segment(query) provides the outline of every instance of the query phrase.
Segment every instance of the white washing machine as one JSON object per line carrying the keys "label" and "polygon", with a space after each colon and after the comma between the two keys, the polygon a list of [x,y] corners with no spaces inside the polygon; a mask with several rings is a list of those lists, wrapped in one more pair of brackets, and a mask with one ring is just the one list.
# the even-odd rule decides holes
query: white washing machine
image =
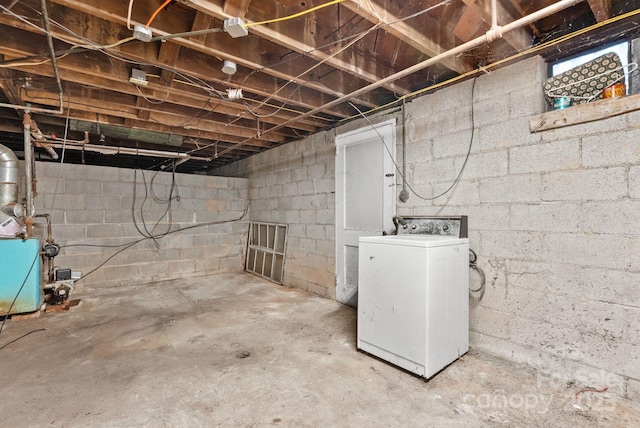
{"label": "white washing machine", "polygon": [[[466,216],[463,227],[449,223],[457,220],[437,218],[436,225],[424,225],[432,219],[423,218],[412,224],[411,219],[401,219],[405,226],[397,228],[399,233],[408,229],[407,234],[367,237],[361,237],[359,241],[359,267],[357,348],[425,378],[430,378],[468,351],[469,325],[469,242],[466,237]],[[411,235],[410,230],[419,231]]]}

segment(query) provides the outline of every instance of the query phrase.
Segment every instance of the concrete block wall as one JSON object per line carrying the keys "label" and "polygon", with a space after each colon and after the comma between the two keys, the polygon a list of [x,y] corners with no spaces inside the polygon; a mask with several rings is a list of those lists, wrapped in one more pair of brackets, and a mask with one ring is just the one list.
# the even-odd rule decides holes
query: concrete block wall
{"label": "concrete block wall", "polygon": [[255,221],[286,224],[288,228],[283,284],[299,288],[326,297],[335,298],[335,149],[333,132],[321,132],[307,138],[278,147],[216,170],[218,174],[250,178],[251,220]]}
{"label": "concrete block wall", "polygon": [[[537,133],[530,133],[529,118],[547,110],[541,89],[547,66],[541,58],[532,58],[479,77],[476,82],[466,81],[414,100],[406,105],[406,167],[408,183],[424,200],[412,193],[407,203],[397,202],[398,215],[469,215],[470,245],[479,255],[478,263],[486,272],[485,294],[471,298],[471,347],[549,372],[549,379],[608,388],[613,392],[640,402],[640,328],[640,215],[640,111],[589,123]],[[335,296],[334,183],[334,133],[324,133],[274,149],[221,169],[220,173],[251,178],[252,219],[290,224],[289,253],[285,268],[285,283],[331,297]],[[474,143],[459,182],[443,196],[432,199],[450,187],[464,164],[471,137]],[[336,134],[368,125],[362,119],[339,128]],[[397,160],[402,163],[401,126],[398,130]],[[471,270],[471,287],[479,286],[479,276]]]}
{"label": "concrete block wall", "polygon": [[[144,172],[118,168],[78,165],[37,162],[36,167],[38,195],[35,200],[36,213],[51,213],[54,239],[62,248],[61,254],[55,259],[57,265],[87,274],[106,261],[122,247],[114,247],[137,241],[142,241],[116,255],[103,266],[78,282],[78,286],[93,288],[123,284],[140,283],[221,272],[242,270],[248,227],[248,214],[242,221],[219,224],[212,223],[239,218],[248,206],[249,194],[247,179],[181,174],[176,174],[174,195],[178,196],[171,201],[171,210],[167,211],[172,179],[171,172]],[[161,235],[170,230],[168,235],[153,240],[145,238],[136,228],[133,217],[144,235]]]}
{"label": "concrete block wall", "polygon": [[[474,297],[471,309],[471,347],[562,375],[566,382],[598,374],[590,387],[609,387],[612,392],[637,400],[640,382],[640,221],[640,112],[635,112],[593,122],[532,134],[529,129],[529,118],[546,110],[540,86],[546,77],[546,65],[541,58],[533,58],[479,77],[475,83],[467,81],[407,103],[407,178],[413,188],[427,200],[412,195],[407,203],[397,202],[399,215],[468,214],[471,245],[479,255],[478,264],[487,272],[485,295]],[[473,131],[473,145],[460,181],[444,196],[428,201],[451,186],[463,164]],[[479,286],[479,277],[471,270],[471,287]]]}

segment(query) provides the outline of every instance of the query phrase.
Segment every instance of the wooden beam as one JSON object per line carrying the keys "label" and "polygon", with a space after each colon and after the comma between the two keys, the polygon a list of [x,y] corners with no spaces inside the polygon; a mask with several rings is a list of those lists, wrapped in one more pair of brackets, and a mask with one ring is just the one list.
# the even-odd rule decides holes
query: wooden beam
{"label": "wooden beam", "polygon": [[[99,53],[78,51],[59,60],[59,67],[62,72],[69,71],[62,79],[72,81],[79,78],[82,83],[89,85],[101,82],[106,78],[112,80],[121,92],[137,94],[135,87],[126,80],[130,74],[130,66],[122,62],[109,60]],[[0,53],[10,54],[14,57],[24,57],[40,53],[44,42],[43,36],[0,25],[0,39],[2,43]],[[168,96],[170,101],[178,104],[183,103],[195,107],[211,99],[211,95],[184,82],[179,84],[174,83]],[[200,54],[192,55],[187,52],[177,60],[182,64],[178,71],[206,79],[211,70],[210,58]],[[297,115],[284,109],[277,112],[278,107],[257,107],[257,114],[266,115],[276,114],[264,119],[265,123],[272,123],[276,125]],[[249,116],[248,110],[240,103],[221,99],[217,102],[223,105],[223,111],[234,117]],[[167,85],[150,76],[148,88],[156,89],[159,99],[167,98]],[[138,46],[135,54],[129,58],[147,62],[152,60],[153,46],[144,44],[145,53],[140,53]],[[292,126],[309,131],[315,130],[317,126],[326,126],[327,122],[319,122],[315,120],[306,120]],[[28,72],[51,76],[50,67],[15,67]],[[292,100],[274,96],[273,103],[277,104]],[[270,93],[266,87],[260,95],[266,96]],[[190,101],[185,97],[196,98]],[[0,21],[4,18],[0,14]],[[87,67],[88,62],[92,67]],[[246,79],[250,83],[252,79]]]}
{"label": "wooden beam", "polygon": [[[10,103],[16,105],[25,105],[21,98],[20,91],[13,82],[11,69],[7,68],[0,68],[0,88],[7,98]],[[4,55],[0,55],[2,62],[4,62]]]}
{"label": "wooden beam", "polygon": [[[379,15],[385,30],[399,39],[403,42],[408,44],[431,58],[455,46],[443,46],[426,37],[426,32],[417,30],[408,23],[404,21],[400,21],[401,17],[391,14],[388,10],[383,8],[379,8],[374,11],[369,7],[369,0],[350,0],[341,4],[371,22],[375,23],[379,22],[378,14]],[[441,61],[444,66],[460,74],[472,70],[471,66],[456,58],[451,58]],[[442,31],[439,24],[435,21],[431,24],[435,27],[429,33],[436,34]]]}
{"label": "wooden beam", "polygon": [[[516,51],[521,52],[531,47],[533,37],[525,28],[519,28],[506,33],[503,36],[504,40],[512,46]],[[463,0],[467,7],[474,11],[474,13],[478,13],[480,18],[486,23],[488,28],[490,28],[492,18],[491,1],[487,0]],[[498,25],[504,25],[514,21],[516,19],[504,6],[501,1],[497,1],[497,21]]]}
{"label": "wooden beam", "polygon": [[597,22],[601,22],[611,17],[611,0],[587,0],[588,3]]}
{"label": "wooden beam", "polygon": [[[171,127],[171,133],[179,135],[192,135],[194,130],[210,135],[230,135],[240,138],[252,138],[258,134],[257,129],[253,127],[253,122],[243,125],[221,123],[203,118],[195,117],[191,120],[185,118],[193,117],[193,111],[187,111],[176,108],[160,110],[148,107],[149,120],[140,119],[138,115],[138,108],[122,102],[121,95],[92,89],[67,87],[66,91],[69,97],[69,103],[72,109],[113,117],[116,123],[134,128],[160,131],[165,127]],[[54,92],[39,90],[32,90],[24,97],[25,101],[50,106],[54,105],[57,101]],[[282,143],[286,139],[282,134],[268,133],[258,145],[262,145],[264,141],[275,143]],[[140,128],[143,122],[145,128]]]}
{"label": "wooden beam", "polygon": [[[191,30],[192,31],[197,31],[212,28],[212,23],[214,22],[214,18],[210,15],[197,11]],[[192,40],[197,41],[201,43],[204,43],[207,37],[207,34],[199,34],[201,35],[192,36]]]}
{"label": "wooden beam", "polygon": [[[344,59],[340,56],[333,56],[329,53],[316,49],[318,45],[326,44],[322,42],[308,43],[301,34],[310,35],[310,31],[297,31],[293,34],[282,27],[277,30],[268,25],[251,27],[250,32],[281,46],[299,53],[305,53],[306,57],[325,62],[329,66],[350,74],[357,79],[362,79],[368,82],[374,82],[379,80],[385,75],[391,74],[391,70],[387,70],[387,74],[381,73],[377,71],[381,66],[365,55],[359,57],[357,62],[350,59]],[[223,8],[209,0],[178,0],[178,1],[204,13],[210,14],[222,20],[233,16],[224,12]],[[407,94],[410,90],[396,83],[391,83],[384,88],[399,94]],[[239,64],[245,62],[243,58],[233,59]],[[260,64],[249,68],[260,69]],[[333,96],[339,96],[334,91]],[[291,21],[290,26],[296,23]],[[264,71],[269,72],[270,68]]]}
{"label": "wooden beam", "polygon": [[550,111],[530,118],[530,132],[538,132],[548,130],[595,121],[635,111],[640,110],[640,94],[626,96],[600,100],[585,104],[581,104],[565,109]]}
{"label": "wooden beam", "polygon": [[[295,61],[286,64],[287,72],[280,71],[281,68],[265,67],[263,51],[267,53],[267,58],[271,58],[275,52],[282,48],[270,42],[268,47],[260,39],[252,38],[233,39],[222,33],[222,37],[210,37],[206,46],[189,38],[174,38],[173,42],[206,54],[208,56],[231,60],[251,70],[261,70],[260,76],[269,75],[285,81],[291,81],[304,87],[337,98],[352,90],[345,88],[331,88],[331,82],[317,83],[312,76],[296,77],[309,67],[309,57],[320,57],[328,59],[329,54],[315,52]],[[98,28],[104,24],[94,20],[93,24],[86,24],[93,17],[122,25],[126,24],[126,4],[118,0],[53,0],[53,2],[74,10],[81,11],[84,15],[77,20],[83,24],[76,29],[82,34],[85,27]],[[187,28],[171,19],[170,14],[159,14],[153,24],[154,33],[161,36],[190,30],[192,21]],[[350,70],[353,76],[349,79],[340,80],[340,82],[358,87],[362,86],[357,83],[359,79],[366,79],[367,75],[376,82],[381,76],[368,74],[364,69],[355,66],[351,61],[342,61],[343,65]],[[263,30],[271,36],[270,40],[279,44],[302,47],[297,38],[288,37],[267,28]],[[195,9],[216,17],[224,18],[221,7],[204,0],[197,0],[198,5],[205,4],[210,8],[200,7]],[[219,68],[207,78],[223,83],[227,78]],[[363,100],[354,100],[353,102],[372,109],[377,104]],[[395,86],[398,93],[406,93],[408,89]],[[305,51],[313,50],[316,46],[304,45]],[[121,10],[122,15],[115,14],[112,10]],[[307,99],[318,98],[308,93]],[[339,117],[349,117],[350,112]],[[334,62],[328,61],[332,66],[336,66]],[[103,31],[105,35],[113,31]],[[285,55],[287,51],[282,51],[281,56]],[[187,6],[195,2],[188,1]],[[263,31],[261,27],[256,33]],[[126,49],[126,45],[120,48]]]}
{"label": "wooden beam", "polygon": [[233,17],[237,17],[244,18],[248,10],[251,0],[225,0],[223,8],[223,13]]}

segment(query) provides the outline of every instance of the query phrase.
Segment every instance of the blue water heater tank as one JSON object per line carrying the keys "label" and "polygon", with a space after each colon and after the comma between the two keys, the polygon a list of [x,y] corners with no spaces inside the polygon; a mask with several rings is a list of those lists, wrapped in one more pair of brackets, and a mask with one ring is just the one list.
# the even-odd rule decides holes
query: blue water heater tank
{"label": "blue water heater tank", "polygon": [[[24,313],[37,311],[43,303],[43,297],[41,285],[41,270],[40,243],[38,239],[0,239],[0,316],[10,314]],[[11,306],[15,298],[15,303]]]}

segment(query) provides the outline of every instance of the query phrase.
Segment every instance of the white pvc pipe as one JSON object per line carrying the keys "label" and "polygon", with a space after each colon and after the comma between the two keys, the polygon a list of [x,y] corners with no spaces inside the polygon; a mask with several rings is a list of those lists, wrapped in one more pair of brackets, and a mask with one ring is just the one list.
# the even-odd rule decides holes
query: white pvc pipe
{"label": "white pvc pipe", "polygon": [[[446,58],[457,55],[502,37],[504,33],[526,26],[538,20],[546,17],[570,7],[583,1],[584,0],[561,0],[556,3],[523,17],[503,26],[497,26],[491,29],[485,34],[451,49],[382,79],[368,85],[300,115],[293,119],[286,121],[263,132],[263,135],[268,132],[276,131],[293,123],[340,104],[351,99],[359,96],[392,82],[410,75],[432,65],[436,64]],[[244,142],[238,143],[230,147],[218,154],[222,155],[244,145],[249,139]]]}

